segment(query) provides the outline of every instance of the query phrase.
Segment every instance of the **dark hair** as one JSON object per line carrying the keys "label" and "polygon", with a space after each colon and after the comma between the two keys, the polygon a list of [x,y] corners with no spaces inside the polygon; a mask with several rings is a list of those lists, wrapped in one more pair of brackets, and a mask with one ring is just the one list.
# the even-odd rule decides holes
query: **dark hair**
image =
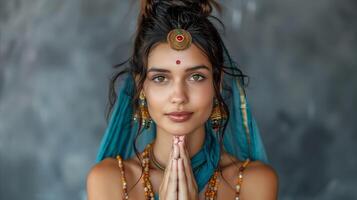
{"label": "dark hair", "polygon": [[[141,5],[141,10],[138,19],[138,27],[136,33],[134,47],[131,57],[126,61],[115,66],[120,67],[129,62],[127,67],[116,73],[112,78],[110,83],[109,100],[110,105],[107,120],[117,99],[117,95],[115,89],[115,83],[122,74],[127,73],[135,78],[136,86],[133,95],[133,100],[132,104],[134,113],[138,112],[138,103],[139,93],[142,89],[146,77],[147,61],[150,50],[156,45],[160,43],[165,43],[167,35],[172,29],[179,28],[187,30],[192,35],[192,43],[202,50],[209,60],[212,65],[213,73],[213,83],[216,97],[220,104],[221,112],[227,113],[228,119],[221,122],[221,125],[218,131],[219,135],[219,141],[221,149],[223,149],[223,137],[225,129],[229,119],[229,112],[228,107],[220,94],[220,90],[221,74],[224,72],[235,77],[239,77],[241,82],[244,84],[244,77],[247,77],[238,69],[224,66],[224,55],[225,47],[219,33],[216,28],[210,20],[211,19],[215,20],[224,27],[223,23],[217,18],[211,15],[214,6],[220,13],[221,9],[219,4],[213,0],[142,0]],[[140,156],[136,147],[136,141],[141,131],[141,120],[139,117],[139,128],[133,145],[137,157],[141,160]],[[228,72],[227,68],[233,70],[233,72]]]}

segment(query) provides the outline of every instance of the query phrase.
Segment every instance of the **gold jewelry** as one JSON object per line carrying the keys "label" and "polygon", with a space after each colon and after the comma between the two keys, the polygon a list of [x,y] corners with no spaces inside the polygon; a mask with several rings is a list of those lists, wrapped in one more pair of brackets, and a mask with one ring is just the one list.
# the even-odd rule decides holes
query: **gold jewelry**
{"label": "gold jewelry", "polygon": [[142,124],[143,127],[147,129],[149,128],[152,121],[152,120],[150,116],[148,111],[146,99],[144,94],[143,91],[141,91],[139,97],[139,109],[140,115],[136,113],[135,114],[133,119],[136,121],[139,119],[137,118],[141,118]]}
{"label": "gold jewelry", "polygon": [[[145,200],[154,200],[154,194],[152,185],[150,181],[150,158],[150,154],[152,151],[152,144],[148,144],[145,148],[141,155],[142,155],[142,166],[144,169],[144,173],[142,181],[144,188],[145,196]],[[210,177],[205,193],[205,200],[217,200],[217,193],[220,180],[218,179],[219,175],[219,169],[215,169],[214,174]],[[239,168],[239,174],[236,186],[235,196],[235,200],[239,200],[240,189],[243,181],[243,172],[246,167],[250,161],[248,158]],[[127,200],[129,199],[127,188],[127,182],[125,178],[124,172],[124,168],[122,158],[118,154],[117,158],[122,177],[122,184],[124,199]]]}
{"label": "gold jewelry", "polygon": [[[149,162],[150,152],[152,152],[152,144],[148,144],[142,154],[143,159],[142,160],[142,165],[144,168],[144,177],[143,181],[145,193],[145,199],[148,200],[154,200],[154,195],[151,182],[150,181],[149,166]],[[217,180],[219,171],[215,170],[214,174],[211,177],[208,183],[210,183],[209,184],[205,192],[205,199],[208,200],[215,200],[217,196],[218,184],[219,180],[218,179]]]}
{"label": "gold jewelry", "polygon": [[217,170],[215,170],[213,176],[212,175],[208,182],[207,188],[205,192],[205,200],[215,200],[217,197],[217,192],[219,183],[219,179],[217,179],[219,171]]}
{"label": "gold jewelry", "polygon": [[239,198],[241,186],[243,182],[243,172],[245,168],[246,168],[250,161],[249,157],[248,159],[246,159],[244,163],[240,166],[239,171],[239,173],[236,186],[235,196],[235,200],[239,200]]}
{"label": "gold jewelry", "polygon": [[227,117],[227,115],[221,107],[218,100],[215,97],[214,102],[214,106],[210,117],[211,121],[212,127],[215,131],[217,131],[221,124],[221,121],[226,119]]}
{"label": "gold jewelry", "polygon": [[153,152],[153,148],[150,148],[150,152],[149,157],[150,155],[150,160],[152,160],[154,165],[162,171],[165,171],[165,167],[158,163],[158,162],[155,157]]}
{"label": "gold jewelry", "polygon": [[[150,148],[150,152],[149,156],[151,161],[152,159],[153,164],[162,171],[165,171],[166,167],[163,166],[157,161],[153,152],[153,144],[152,147]],[[194,173],[194,171],[195,171],[205,163],[203,163],[199,165],[192,169]],[[177,158],[173,158],[176,159],[177,161]]]}
{"label": "gold jewelry", "polygon": [[144,151],[143,150],[142,157],[142,166],[144,169],[144,173],[142,182],[144,187],[144,192],[145,198],[147,200],[154,200],[154,194],[152,185],[150,181],[149,166],[150,168],[149,159],[149,149],[151,148],[151,144],[148,144]]}
{"label": "gold jewelry", "polygon": [[123,163],[121,156],[119,155],[117,155],[116,160],[117,158],[119,168],[121,173],[122,184],[123,192],[124,199],[128,200],[129,198],[128,192],[127,189],[127,182],[125,178],[124,167],[122,161]]}
{"label": "gold jewelry", "polygon": [[167,41],[171,48],[177,50],[184,50],[190,47],[192,40],[191,34],[187,31],[183,29],[174,29],[170,31],[167,36]]}

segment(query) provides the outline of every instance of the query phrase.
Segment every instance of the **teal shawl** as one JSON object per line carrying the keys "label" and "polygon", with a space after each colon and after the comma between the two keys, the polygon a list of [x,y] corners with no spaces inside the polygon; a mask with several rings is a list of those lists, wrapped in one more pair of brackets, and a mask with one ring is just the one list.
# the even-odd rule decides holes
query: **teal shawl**
{"label": "teal shawl", "polygon": [[[228,91],[224,90],[220,93],[225,100],[230,112],[230,117],[223,138],[223,149],[240,160],[244,160],[248,158],[251,160],[258,160],[267,163],[267,158],[257,125],[253,117],[243,89],[235,77],[224,74],[223,78],[223,82],[230,90]],[[107,157],[115,157],[119,154],[124,160],[135,156],[133,145],[138,128],[138,124],[132,120],[133,112],[132,100],[134,88],[134,81],[132,76],[128,75],[124,79],[118,92],[118,98],[113,108],[110,119],[100,146],[96,161],[99,162]],[[191,167],[194,168],[200,166],[194,173],[195,178],[200,192],[202,190],[218,165],[220,152],[220,148],[216,134],[214,134],[210,124],[210,119],[205,123],[205,141],[200,151],[191,158]],[[144,129],[137,140],[137,148],[141,151],[156,138],[156,126],[153,122],[149,129]],[[225,48],[225,65],[234,68],[238,67],[230,58]]]}

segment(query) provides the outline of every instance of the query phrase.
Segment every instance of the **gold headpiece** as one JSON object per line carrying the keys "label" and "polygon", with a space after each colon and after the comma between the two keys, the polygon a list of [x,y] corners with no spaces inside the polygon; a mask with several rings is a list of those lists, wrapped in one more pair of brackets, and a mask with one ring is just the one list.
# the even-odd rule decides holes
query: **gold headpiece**
{"label": "gold headpiece", "polygon": [[184,50],[190,47],[192,40],[191,34],[187,31],[183,29],[174,29],[170,31],[167,36],[167,42],[169,43],[170,47],[176,50]]}

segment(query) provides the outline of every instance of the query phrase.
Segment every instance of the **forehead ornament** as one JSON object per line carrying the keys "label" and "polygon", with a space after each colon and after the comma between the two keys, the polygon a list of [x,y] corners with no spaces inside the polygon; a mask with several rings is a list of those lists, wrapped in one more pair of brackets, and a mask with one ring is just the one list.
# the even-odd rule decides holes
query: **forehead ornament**
{"label": "forehead ornament", "polygon": [[167,36],[167,41],[172,49],[179,50],[184,50],[190,47],[192,40],[191,34],[187,31],[183,29],[174,29],[170,31]]}

